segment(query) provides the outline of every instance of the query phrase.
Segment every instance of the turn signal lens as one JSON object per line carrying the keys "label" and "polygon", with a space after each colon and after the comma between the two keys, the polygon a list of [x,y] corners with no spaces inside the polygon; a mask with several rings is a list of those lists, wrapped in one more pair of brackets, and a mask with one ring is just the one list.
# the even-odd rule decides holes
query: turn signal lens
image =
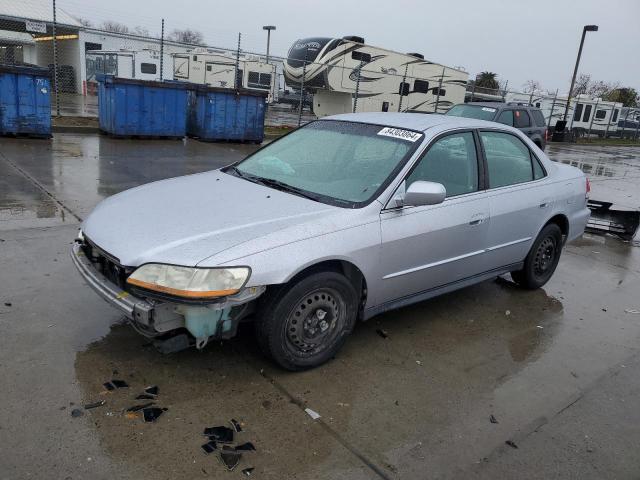
{"label": "turn signal lens", "polygon": [[243,287],[250,275],[250,269],[246,267],[214,268],[199,268],[159,264],[145,264],[133,272],[127,279],[127,283],[134,286],[171,295],[193,299],[204,299],[220,297],[235,294]]}

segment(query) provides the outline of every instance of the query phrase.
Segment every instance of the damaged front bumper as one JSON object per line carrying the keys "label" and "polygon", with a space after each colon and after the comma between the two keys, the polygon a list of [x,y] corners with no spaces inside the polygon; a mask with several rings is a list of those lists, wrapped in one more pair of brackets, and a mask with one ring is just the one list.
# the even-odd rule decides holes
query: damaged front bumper
{"label": "damaged front bumper", "polygon": [[236,294],[220,299],[214,303],[203,305],[189,305],[180,303],[164,302],[137,297],[119,287],[100,272],[94,263],[86,255],[81,243],[75,241],[71,250],[71,257],[76,267],[87,284],[104,299],[123,313],[141,334],[151,337],[162,335],[185,327],[195,339],[195,346],[202,349],[210,339],[224,339],[233,337],[236,333],[238,324],[250,311],[248,306],[265,291],[266,286],[246,287]]}

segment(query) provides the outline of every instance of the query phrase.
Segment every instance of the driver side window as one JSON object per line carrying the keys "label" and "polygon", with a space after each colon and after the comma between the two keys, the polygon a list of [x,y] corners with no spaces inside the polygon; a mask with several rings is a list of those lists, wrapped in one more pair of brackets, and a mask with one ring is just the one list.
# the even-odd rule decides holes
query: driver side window
{"label": "driver side window", "polygon": [[428,181],[440,183],[445,187],[447,197],[455,196],[478,191],[478,164],[474,138],[471,132],[453,134],[440,138],[433,143],[406,180],[407,187],[416,181]]}

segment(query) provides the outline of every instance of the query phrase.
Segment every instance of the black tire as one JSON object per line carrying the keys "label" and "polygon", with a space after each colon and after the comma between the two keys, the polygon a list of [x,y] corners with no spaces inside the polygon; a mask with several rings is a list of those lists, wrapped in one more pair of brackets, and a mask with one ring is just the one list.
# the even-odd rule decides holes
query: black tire
{"label": "black tire", "polygon": [[303,370],[319,366],[335,356],[353,329],[356,321],[359,296],[351,283],[342,275],[336,272],[316,272],[267,294],[261,305],[260,317],[256,322],[256,336],[261,348],[265,354],[285,369],[293,371]]}
{"label": "black tire", "polygon": [[536,289],[541,287],[546,284],[553,274],[559,261],[562,249],[562,233],[560,228],[556,223],[552,223],[545,226],[540,233],[533,244],[525,260],[523,269],[518,271],[511,272],[512,279],[520,286],[527,289]]}

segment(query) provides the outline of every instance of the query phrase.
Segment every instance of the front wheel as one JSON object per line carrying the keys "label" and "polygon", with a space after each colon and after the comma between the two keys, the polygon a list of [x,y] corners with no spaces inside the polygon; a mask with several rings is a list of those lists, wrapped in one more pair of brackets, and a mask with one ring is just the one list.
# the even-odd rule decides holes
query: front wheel
{"label": "front wheel", "polygon": [[546,284],[553,274],[556,268],[560,258],[562,247],[562,233],[557,224],[548,224],[543,229],[538,236],[532,246],[525,260],[523,269],[515,272],[511,272],[511,277],[516,283],[524,288],[531,289],[536,289],[541,287]]}
{"label": "front wheel", "polygon": [[320,365],[333,357],[342,346],[355,325],[358,305],[358,295],[350,282],[341,274],[334,272],[318,272],[305,277],[293,284],[285,286],[267,296],[262,305],[262,312],[256,324],[256,332],[258,341],[264,353],[285,369],[294,371],[307,369]]}

